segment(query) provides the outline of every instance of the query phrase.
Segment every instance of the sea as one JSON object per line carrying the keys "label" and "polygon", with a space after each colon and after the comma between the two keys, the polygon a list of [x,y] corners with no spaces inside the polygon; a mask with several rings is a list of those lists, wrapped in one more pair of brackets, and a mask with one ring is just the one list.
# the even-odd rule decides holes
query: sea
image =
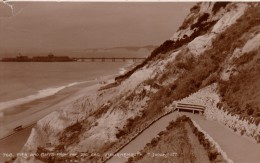
{"label": "sea", "polygon": [[46,97],[53,95],[62,90],[75,85],[90,81],[96,80],[109,75],[121,74],[125,71],[125,67],[129,66],[132,63],[118,62],[0,62],[0,111],[12,107],[22,104],[30,102],[34,100]]}

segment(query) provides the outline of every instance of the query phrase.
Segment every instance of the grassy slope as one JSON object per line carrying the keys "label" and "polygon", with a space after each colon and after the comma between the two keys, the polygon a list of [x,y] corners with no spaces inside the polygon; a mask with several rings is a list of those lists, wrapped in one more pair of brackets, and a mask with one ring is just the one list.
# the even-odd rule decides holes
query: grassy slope
{"label": "grassy slope", "polygon": [[[221,69],[222,69],[228,54],[232,54],[234,50],[239,44],[243,44],[240,39],[242,34],[246,33],[255,27],[260,25],[259,21],[255,21],[255,16],[259,15],[259,6],[253,7],[246,12],[236,23],[232,25],[224,32],[215,39],[212,44],[212,48],[208,50],[203,54],[197,58],[192,57],[188,52],[184,50],[178,54],[175,61],[172,62],[167,65],[167,70],[162,74],[161,74],[154,79],[149,79],[145,82],[149,85],[152,85],[158,82],[162,82],[168,78],[172,77],[178,73],[181,72],[181,73],[176,81],[167,85],[162,86],[159,91],[154,94],[150,95],[150,99],[148,102],[148,107],[144,111],[141,117],[137,117],[134,121],[128,128],[135,128],[135,126],[146,121],[150,119],[156,115],[160,114],[164,107],[171,103],[172,101],[181,99],[185,97],[214,82],[219,82],[221,86],[223,83],[228,89],[232,89],[232,87],[229,83],[225,83],[219,79]],[[249,93],[252,94],[252,90],[248,90],[248,92],[242,92],[243,88],[239,93],[245,96]],[[162,59],[165,54],[157,54],[156,58]],[[251,85],[253,81],[257,86],[258,81],[252,78]],[[231,99],[227,101],[228,105],[233,101]],[[243,84],[244,90],[247,88]],[[223,94],[223,98],[226,93]],[[226,96],[230,96],[227,93]],[[237,100],[241,100],[238,97]]]}
{"label": "grassy slope", "polygon": [[[228,57],[228,54],[232,54],[235,48],[241,43],[240,39],[244,33],[246,33],[255,27],[260,25],[260,21],[256,21],[256,16],[260,15],[259,6],[253,7],[246,12],[236,23],[232,25],[224,32],[212,41],[212,48],[208,50],[203,54],[196,58],[192,57],[187,51],[183,50],[178,55],[175,60],[168,65],[167,70],[163,73],[166,73],[168,77],[173,77],[177,72],[181,72],[178,79],[174,82],[164,86],[160,86],[159,91],[153,94],[149,94],[150,99],[148,102],[146,107],[141,115],[129,120],[129,122],[126,126],[124,132],[119,132],[117,136],[121,139],[121,135],[126,136],[130,133],[140,124],[144,123],[155,116],[161,113],[164,107],[171,103],[172,101],[181,99],[198,90],[214,82],[223,82],[219,80],[219,75],[227,57]],[[172,50],[172,45],[176,43],[168,42],[160,46],[163,53],[153,53],[156,54],[153,58],[158,58],[163,59],[167,53]],[[160,78],[162,74],[153,79],[148,79],[145,83],[152,86],[160,80],[165,80]],[[190,41],[185,40],[178,47]],[[225,84],[228,88],[226,89],[230,89],[230,84]],[[202,28],[205,32],[211,28],[209,28],[206,30]],[[214,24],[210,24],[211,27]]]}
{"label": "grassy slope", "polygon": [[[260,78],[259,71],[260,73],[259,49],[245,54],[241,57],[234,60],[234,64],[236,65],[238,74],[231,76],[230,81],[219,81],[219,90],[222,97],[222,101],[226,107],[231,113],[235,113],[244,116],[251,116],[260,118],[260,100],[259,96],[260,88]],[[229,43],[221,46],[225,46],[229,45],[230,49],[230,53],[232,53],[236,47],[240,47],[244,45],[247,40],[242,36],[255,34],[256,30],[260,25],[260,5],[250,8],[238,21],[235,25],[228,30],[229,34],[236,37],[229,40],[224,38],[223,42]],[[224,35],[221,37],[229,37]]]}
{"label": "grassy slope", "polygon": [[[246,33],[255,27],[260,25],[260,21],[255,21],[260,14],[260,7],[258,6],[256,7],[252,7],[235,23],[229,27],[226,31],[219,35],[214,39],[212,44],[212,48],[208,50],[203,54],[196,59],[195,59],[189,55],[188,56],[186,51],[181,52],[176,58],[176,60],[169,65],[165,73],[169,73],[170,74],[165,76],[172,76],[176,74],[170,73],[173,69],[177,72],[182,71],[181,75],[179,77],[175,82],[165,86],[152,96],[150,101],[149,106],[150,111],[162,108],[172,102],[172,101],[181,99],[198,90],[214,82],[220,82],[220,91],[222,96],[225,97],[231,96],[228,90],[232,89],[232,85],[229,83],[221,81],[219,76],[222,69],[228,56],[228,54],[232,54],[234,50],[241,42],[240,38],[242,37],[242,34]],[[248,90],[239,92],[243,97],[248,96],[248,98],[253,99],[254,97],[255,104],[258,97],[256,93],[253,93],[254,89],[247,89],[245,83],[250,81],[248,80],[244,80],[244,85],[241,84],[242,90]],[[256,76],[251,79],[251,84],[255,83],[255,87],[259,83]],[[244,72],[248,75],[247,71],[252,71],[249,66],[244,67]],[[228,106],[232,104],[232,98],[227,98],[226,102]],[[237,78],[243,78],[243,74],[242,69]],[[221,89],[222,85],[226,87],[227,91],[225,93]],[[253,67],[259,63],[259,61],[251,64]],[[252,74],[259,72],[256,68]],[[237,101],[242,99],[238,98],[237,97]],[[233,84],[237,84],[237,82],[233,82]],[[252,75],[247,77],[251,78]],[[160,80],[162,79],[154,79],[156,80]],[[247,100],[245,98],[241,100]]]}
{"label": "grassy slope", "polygon": [[259,75],[260,69],[260,64],[259,59],[258,61],[251,65],[252,66],[248,65],[243,69],[235,76],[231,77],[229,81],[223,82],[221,82],[220,88],[223,93],[223,97],[222,100],[224,104],[228,105],[229,110],[233,113],[239,114],[243,116],[247,116],[260,117],[260,73]]}
{"label": "grassy slope", "polygon": [[[220,35],[213,41],[212,46],[213,48],[205,52],[205,54],[200,56],[196,59],[184,54],[185,52],[179,54],[179,59],[170,64],[165,73],[169,73],[167,71],[172,71],[172,69],[181,70],[183,72],[180,76],[175,82],[165,86],[159,89],[159,91],[151,95],[146,95],[151,97],[148,103],[148,107],[145,110],[142,115],[134,118],[126,125],[126,129],[123,134],[118,133],[118,138],[120,138],[134,131],[134,130],[138,125],[143,123],[150,119],[162,111],[162,109],[174,100],[178,100],[188,95],[213,82],[218,81],[218,75],[212,76],[213,73],[218,74],[228,54],[233,53],[235,47],[242,33],[245,33],[254,27],[260,25],[260,22],[256,20],[255,16],[260,16],[260,11],[259,7],[254,7],[245,13],[239,21],[227,29],[224,33]],[[258,86],[259,77],[257,74],[256,78],[252,78],[253,74],[259,72],[258,70],[252,72],[252,74],[248,73],[244,75],[250,75],[246,78],[239,75],[238,78],[244,78],[240,85],[240,91],[236,95],[244,95],[241,101],[252,100],[254,95],[254,99],[256,103],[258,98],[257,93],[260,92],[256,90],[256,94],[251,92],[255,91],[253,85]],[[226,91],[221,93],[226,100],[228,106],[233,100],[235,96],[229,96],[228,92],[233,88],[232,84],[226,83],[220,81],[220,83],[227,86]],[[165,53],[172,49],[171,42],[166,45],[162,46],[162,49]],[[247,89],[244,85],[249,82],[252,86],[251,89]],[[159,79],[157,78],[150,82],[151,86]],[[184,40],[182,45],[190,41],[186,40]],[[187,155],[187,158],[191,159],[191,155]],[[160,53],[156,54],[157,56],[164,55]],[[190,147],[187,143],[187,151]],[[174,72],[169,74],[174,76]],[[226,99],[225,96],[231,97]],[[234,85],[238,82],[233,82]],[[175,134],[182,134],[182,132]],[[59,151],[61,149],[56,149]]]}
{"label": "grassy slope", "polygon": [[176,121],[170,122],[170,123],[166,130],[161,132],[158,137],[154,138],[151,142],[147,144],[143,150],[141,151],[141,155],[128,159],[128,163],[136,162],[140,163],[144,163],[148,162],[152,163],[161,162],[175,162],[196,163],[202,162],[206,163],[213,162],[224,162],[221,156],[216,153],[210,146],[209,148],[209,142],[205,141],[205,139],[202,135],[204,134],[199,133],[194,127],[190,119],[185,116],[181,116]]}

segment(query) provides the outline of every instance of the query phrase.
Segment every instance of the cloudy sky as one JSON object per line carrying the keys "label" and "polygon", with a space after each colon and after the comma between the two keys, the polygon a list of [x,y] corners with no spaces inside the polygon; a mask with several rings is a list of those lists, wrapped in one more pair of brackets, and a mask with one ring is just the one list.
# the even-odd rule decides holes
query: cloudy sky
{"label": "cloudy sky", "polygon": [[28,53],[46,52],[54,50],[62,50],[71,51],[76,50],[80,51],[85,49],[94,48],[103,48],[131,46],[158,45],[170,38],[180,25],[194,3],[182,2],[167,2],[153,3],[149,2],[141,3],[124,3],[84,2],[71,3],[59,2],[17,2],[12,5],[14,10],[12,14],[10,7],[0,3],[0,54],[17,53],[17,52]]}

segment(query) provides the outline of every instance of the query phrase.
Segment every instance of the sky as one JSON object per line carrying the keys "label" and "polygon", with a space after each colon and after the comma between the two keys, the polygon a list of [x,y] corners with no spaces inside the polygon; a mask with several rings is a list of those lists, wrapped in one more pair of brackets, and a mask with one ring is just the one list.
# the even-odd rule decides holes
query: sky
{"label": "sky", "polygon": [[19,53],[43,53],[55,50],[66,51],[74,51],[72,50],[83,51],[86,49],[99,48],[104,48],[132,46],[159,45],[171,37],[181,24],[188,13],[194,2],[127,2],[47,2],[12,2],[13,14],[9,6],[0,3],[0,54]]}

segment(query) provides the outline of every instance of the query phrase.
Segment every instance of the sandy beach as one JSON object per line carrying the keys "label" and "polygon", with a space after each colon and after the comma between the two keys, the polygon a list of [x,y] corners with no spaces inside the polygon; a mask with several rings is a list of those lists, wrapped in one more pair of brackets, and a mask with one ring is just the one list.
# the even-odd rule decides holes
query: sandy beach
{"label": "sandy beach", "polygon": [[[14,155],[20,151],[27,140],[31,132],[31,130],[39,120],[54,111],[58,109],[71,103],[81,97],[96,91],[101,87],[107,84],[114,82],[114,78],[118,75],[118,73],[102,76],[82,83],[63,89],[55,94],[44,98],[39,99],[20,105],[3,110],[4,116],[0,117],[0,162],[11,159],[3,155],[5,153],[11,153]],[[123,67],[119,69],[119,74],[124,73],[138,64],[138,62],[129,62]],[[14,131],[14,127],[15,128],[19,126],[22,126],[22,130]]]}
{"label": "sandy beach", "polygon": [[[20,151],[24,144],[27,140],[33,127],[37,122],[40,119],[52,112],[66,105],[87,94],[97,90],[101,86],[102,86],[104,82],[108,83],[113,81],[115,75],[108,75],[110,76],[105,76],[98,79],[93,80],[64,89],[54,95],[44,98],[40,99],[18,106],[9,109],[4,112],[5,116],[0,119],[1,126],[0,131],[0,162],[8,159],[8,157],[4,157],[3,153],[11,153],[15,154]],[[14,128],[21,125],[22,125],[23,129],[19,131],[14,132]]]}

